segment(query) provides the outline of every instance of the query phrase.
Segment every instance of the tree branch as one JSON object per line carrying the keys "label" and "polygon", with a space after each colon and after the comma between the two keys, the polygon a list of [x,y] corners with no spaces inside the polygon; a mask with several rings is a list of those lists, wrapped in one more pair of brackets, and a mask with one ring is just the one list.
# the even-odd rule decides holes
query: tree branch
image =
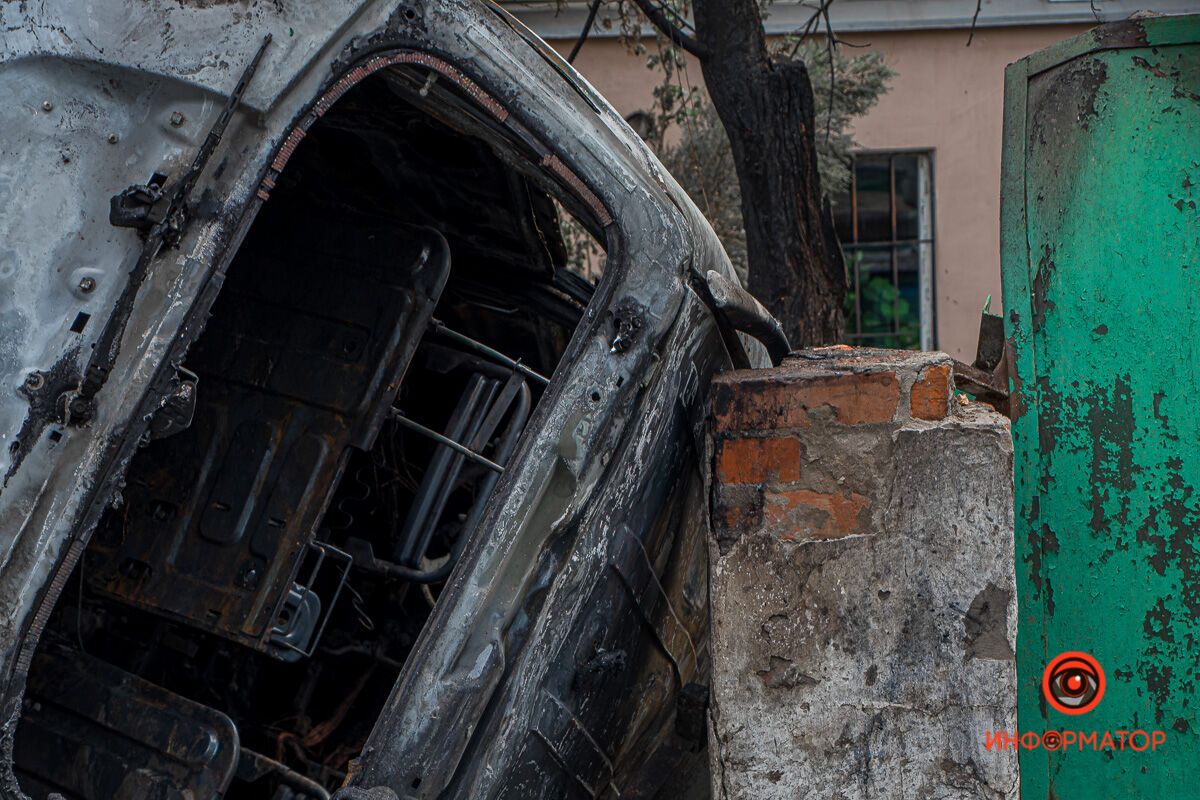
{"label": "tree branch", "polygon": [[976,24],[981,11],[982,4],[982,0],[977,0],[970,26],[970,31],[966,47],[971,45],[976,28]]}
{"label": "tree branch", "polygon": [[827,14],[828,7],[834,0],[822,0],[817,8],[806,22],[802,29],[801,40],[814,32],[819,25],[819,21],[823,15]]}
{"label": "tree branch", "polygon": [[592,0],[584,26],[577,40],[566,59],[568,63],[572,63],[587,39],[593,26],[600,5],[603,0]]}
{"label": "tree branch", "polygon": [[829,62],[830,77],[829,98],[829,103],[827,119],[826,141],[827,145],[831,137],[834,101],[836,89],[836,69],[834,51],[837,41],[828,11],[829,4],[833,1],[829,0],[823,4],[821,13],[825,21],[828,39],[827,47]]}
{"label": "tree branch", "polygon": [[699,41],[688,35],[680,28],[671,22],[661,8],[654,4],[654,0],[632,0],[635,4],[656,28],[669,38],[672,42],[697,58],[703,59],[708,56],[708,50]]}
{"label": "tree branch", "polygon": [[808,37],[815,33],[814,25],[817,25],[822,16],[827,14],[828,7],[834,0],[822,0],[817,8],[802,27],[798,29],[798,33],[792,32],[795,37],[795,41],[788,55],[788,59],[794,59],[800,48]]}

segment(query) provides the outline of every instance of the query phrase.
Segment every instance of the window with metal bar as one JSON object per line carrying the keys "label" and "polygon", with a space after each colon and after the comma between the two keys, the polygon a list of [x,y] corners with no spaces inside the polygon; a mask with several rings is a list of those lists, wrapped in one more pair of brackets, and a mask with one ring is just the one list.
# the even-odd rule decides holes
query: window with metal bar
{"label": "window with metal bar", "polygon": [[932,169],[930,152],[905,151],[901,152],[865,152],[854,155],[850,189],[834,199],[835,226],[846,256],[849,284],[846,306],[846,341],[852,345],[914,349],[934,348]]}

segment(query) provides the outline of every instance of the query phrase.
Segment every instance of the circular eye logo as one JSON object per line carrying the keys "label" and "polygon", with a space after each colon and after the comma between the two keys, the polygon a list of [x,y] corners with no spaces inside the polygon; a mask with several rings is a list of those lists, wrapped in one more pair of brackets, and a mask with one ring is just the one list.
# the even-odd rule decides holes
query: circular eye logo
{"label": "circular eye logo", "polygon": [[1098,705],[1105,692],[1105,675],[1098,662],[1091,655],[1080,652],[1064,652],[1053,659],[1047,666],[1043,675],[1042,685],[1044,696],[1053,708],[1065,714],[1078,715],[1090,712]]}

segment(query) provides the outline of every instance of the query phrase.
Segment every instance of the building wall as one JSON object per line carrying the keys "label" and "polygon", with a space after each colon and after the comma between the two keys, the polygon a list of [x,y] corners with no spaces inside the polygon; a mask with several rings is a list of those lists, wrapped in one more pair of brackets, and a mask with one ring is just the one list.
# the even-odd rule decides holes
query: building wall
{"label": "building wall", "polygon": [[[883,150],[917,148],[934,151],[936,336],[935,347],[968,362],[974,357],[980,311],[990,293],[993,312],[1000,310],[999,211],[1000,162],[1003,115],[1003,74],[1006,64],[1087,29],[1082,24],[978,29],[969,48],[966,30],[905,31],[846,35],[848,41],[882,52],[896,73],[889,92],[854,128],[860,148]],[[574,65],[623,114],[650,107],[656,76],[645,67],[645,57],[629,54],[615,38],[598,38],[587,41]],[[701,86],[700,68],[692,59],[687,78]],[[561,51],[568,52],[574,41],[551,42]]]}
{"label": "building wall", "polygon": [[1001,307],[999,238],[1001,145],[1003,126],[1003,74],[1006,64],[1087,29],[1085,25],[982,29],[976,32],[969,48],[964,30],[917,31],[849,36],[848,41],[866,43],[882,53],[897,75],[888,94],[855,127],[855,140],[864,149],[928,148],[933,151],[934,202],[936,347],[970,363],[974,356],[980,312],[990,293],[993,313]]}

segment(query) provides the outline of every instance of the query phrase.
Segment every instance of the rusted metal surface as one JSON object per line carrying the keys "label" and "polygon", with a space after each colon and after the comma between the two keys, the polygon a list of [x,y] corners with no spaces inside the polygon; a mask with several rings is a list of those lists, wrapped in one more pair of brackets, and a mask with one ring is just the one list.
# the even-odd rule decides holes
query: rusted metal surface
{"label": "rusted metal surface", "polygon": [[[1200,129],[1200,16],[1134,20],[1104,27],[1013,64],[1007,72],[1002,229],[1006,322],[1014,353],[1013,394],[1019,606],[1019,727],[1025,731],[1066,730],[1100,733],[1099,746],[1022,750],[1022,785],[1025,798],[1194,798],[1194,768],[1200,756],[1195,637],[1200,604],[1200,555],[1193,540],[1200,520],[1200,408],[1196,384],[1194,299],[1200,291],[1200,226],[1196,134]],[[1049,706],[1041,689],[1042,672],[1053,657],[1068,650],[1091,653],[1103,669],[1108,686],[1097,708],[1082,716],[1069,716]],[[1162,745],[1138,752],[1139,739],[1122,748],[1121,732],[1162,731]]]}
{"label": "rusted metal surface", "polygon": [[1009,374],[1012,357],[1011,348],[1005,337],[1002,317],[991,314],[986,309],[981,315],[977,354],[971,365],[954,359],[953,375],[955,387],[977,399],[988,403],[1005,415],[1009,415]]}

